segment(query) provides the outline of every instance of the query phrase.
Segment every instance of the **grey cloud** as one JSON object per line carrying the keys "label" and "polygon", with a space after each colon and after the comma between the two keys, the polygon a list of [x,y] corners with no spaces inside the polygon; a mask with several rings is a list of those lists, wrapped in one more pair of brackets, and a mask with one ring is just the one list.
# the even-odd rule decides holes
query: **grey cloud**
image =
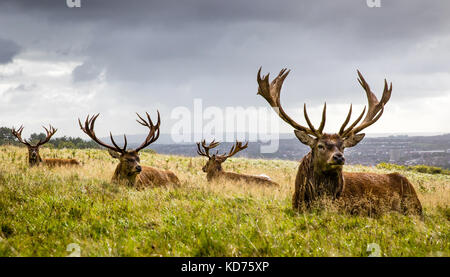
{"label": "grey cloud", "polygon": [[74,68],[74,69],[72,73],[73,81],[76,82],[80,82],[91,81],[99,77],[100,74],[102,70],[101,68],[89,62],[86,62]]}
{"label": "grey cloud", "polygon": [[11,62],[15,56],[19,53],[21,49],[19,45],[13,41],[0,38],[0,64],[6,64]]}
{"label": "grey cloud", "polygon": [[117,103],[135,108],[162,105],[168,108],[179,105],[191,105],[193,98],[204,98],[204,105],[229,106],[267,105],[262,98],[256,96],[256,71],[261,66],[274,77],[283,66],[292,69],[283,89],[282,102],[291,107],[301,107],[304,101],[313,106],[328,102],[365,104],[365,97],[356,80],[356,69],[360,69],[376,93],[380,95],[384,78],[394,83],[393,101],[412,98],[439,96],[450,89],[449,82],[442,81],[433,83],[437,75],[447,73],[450,56],[450,2],[446,0],[421,1],[417,0],[381,0],[382,8],[367,8],[366,0],[324,1],[307,1],[285,0],[280,1],[242,0],[221,1],[205,0],[180,1],[96,0],[82,0],[82,9],[67,8],[64,1],[51,1],[3,0],[0,4],[0,21],[7,23],[21,18],[21,25],[14,31],[2,30],[0,36],[13,38],[30,53],[37,52],[33,58],[47,60],[70,60],[84,63],[72,70],[73,86],[81,86],[97,78],[101,72],[106,72],[104,81],[116,89],[98,93],[96,101],[101,102],[104,97],[115,99]]}

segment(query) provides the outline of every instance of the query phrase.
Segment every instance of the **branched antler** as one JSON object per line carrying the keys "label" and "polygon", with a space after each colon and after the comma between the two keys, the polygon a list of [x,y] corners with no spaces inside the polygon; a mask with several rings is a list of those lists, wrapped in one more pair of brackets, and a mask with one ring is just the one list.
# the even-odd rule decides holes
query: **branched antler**
{"label": "branched antler", "polygon": [[20,142],[28,146],[32,146],[31,145],[27,140],[23,139],[22,138],[22,132],[24,128],[23,126],[20,126],[18,130],[15,130],[14,126],[13,128],[12,126],[12,133],[19,141]]}
{"label": "branched antler", "polygon": [[[208,145],[206,145],[206,141],[204,140],[203,140],[200,146],[200,142],[197,143],[197,149],[198,147],[197,153],[202,156],[204,156],[210,158],[211,158],[210,153],[209,155],[209,150],[216,147],[221,143],[219,142],[215,142],[215,140],[214,140]],[[204,150],[201,149],[202,146]]]}
{"label": "branched antler", "polygon": [[285,113],[280,103],[280,96],[282,85],[286,77],[290,71],[285,68],[281,70],[277,77],[269,84],[269,73],[261,78],[261,66],[258,71],[257,78],[258,86],[258,94],[265,98],[266,100],[278,115],[282,119],[293,127],[297,130],[305,132],[316,137],[321,137],[323,133],[324,128],[326,119],[326,103],[324,106],[322,114],[322,120],[318,130],[316,130],[309,119],[306,109],[306,103],[304,106],[304,115],[307,122],[309,128],[303,126],[297,123]]}
{"label": "branched antler", "polygon": [[40,146],[48,142],[55,133],[56,133],[57,129],[56,130],[53,126],[49,125],[49,129],[48,130],[45,126],[41,126],[45,129],[46,133],[46,138],[42,140],[39,141],[36,145],[36,146]]}
{"label": "branched antler", "polygon": [[[282,69],[276,78],[269,84],[269,73],[261,78],[261,67],[258,71],[257,80],[259,86],[257,94],[262,95],[279,116],[282,119],[297,130],[306,132],[307,133],[318,138],[322,136],[326,120],[326,103],[325,103],[322,114],[322,120],[318,129],[315,128],[309,119],[306,108],[306,103],[304,106],[304,116],[309,128],[303,126],[297,123],[288,116],[281,107],[280,100],[280,93],[283,82],[291,70]],[[338,133],[341,137],[346,138],[353,134],[357,134],[377,121],[383,113],[385,104],[389,101],[392,90],[392,82],[389,87],[385,78],[384,82],[384,89],[382,97],[379,102],[377,98],[373,93],[362,75],[358,70],[358,81],[366,92],[368,100],[368,108],[367,113],[363,121],[357,126],[363,117],[366,111],[366,106],[357,119],[347,128],[346,127],[350,120],[352,112],[352,105],[350,105],[349,113],[348,114]]]}
{"label": "branched antler", "polygon": [[[118,146],[113,137],[112,133],[110,131],[110,138],[113,145],[112,146],[103,142],[97,138],[94,130],[95,122],[99,115],[99,113],[91,117],[88,115],[83,126],[80,119],[78,119],[80,127],[90,138],[100,145],[109,149],[123,154],[127,152],[127,139],[125,134],[124,137],[124,145],[122,148]],[[156,125],[154,125],[148,113],[146,113],[148,121],[144,119],[138,114],[137,114],[140,120],[141,121],[137,120],[137,122],[144,126],[148,127],[150,130],[148,135],[143,143],[137,148],[133,151],[139,151],[158,139],[159,135],[160,119],[160,115],[158,110],[158,119]]]}
{"label": "branched antler", "polygon": [[140,146],[135,149],[135,151],[139,151],[144,148],[146,147],[155,141],[159,138],[160,130],[160,114],[158,110],[157,112],[157,116],[158,114],[156,126],[154,125],[148,113],[146,111],[147,121],[140,116],[140,115],[136,113],[140,120],[135,120],[140,124],[149,128],[149,133],[145,140]]}
{"label": "branched antler", "polygon": [[[55,133],[56,133],[57,129],[56,130],[53,126],[49,125],[49,129],[48,130],[45,126],[41,126],[45,129],[46,133],[46,137],[45,139],[41,139],[35,146],[36,147],[40,146],[48,142]],[[19,141],[20,142],[28,146],[32,147],[32,146],[27,140],[23,139],[22,138],[22,132],[24,128],[22,125],[18,130],[15,130],[14,126],[12,129],[12,133]]]}
{"label": "branched antler", "polygon": [[355,127],[362,118],[366,110],[366,107],[364,107],[363,111],[360,115],[351,126],[346,129],[345,128],[349,121],[351,116],[352,110],[352,106],[350,106],[350,109],[346,119],[340,129],[339,134],[342,137],[349,137],[352,133],[356,134],[360,132],[374,123],[380,118],[383,113],[384,109],[384,105],[388,102],[391,96],[392,88],[392,82],[388,88],[388,84],[385,78],[384,82],[384,88],[381,100],[379,101],[373,92],[371,91],[369,86],[362,75],[359,70],[357,70],[358,76],[358,81],[361,85],[365,91],[368,101],[368,110],[366,115],[364,119],[359,126]]}
{"label": "branched antler", "polygon": [[228,154],[218,155],[217,156],[222,159],[224,160],[234,155],[242,150],[246,149],[248,145],[248,141],[247,140],[246,144],[242,145],[242,142],[236,141],[237,142],[233,145]]}
{"label": "branched antler", "polygon": [[98,144],[104,147],[109,149],[120,153],[124,153],[126,152],[127,140],[125,134],[124,137],[124,147],[120,148],[115,142],[113,138],[111,131],[110,134],[110,139],[114,146],[112,146],[103,142],[99,139],[97,137],[94,130],[95,124],[95,122],[100,114],[99,113],[91,117],[88,115],[85,120],[84,127],[83,126],[80,119],[78,119],[79,125],[83,132],[87,134],[90,138]]}

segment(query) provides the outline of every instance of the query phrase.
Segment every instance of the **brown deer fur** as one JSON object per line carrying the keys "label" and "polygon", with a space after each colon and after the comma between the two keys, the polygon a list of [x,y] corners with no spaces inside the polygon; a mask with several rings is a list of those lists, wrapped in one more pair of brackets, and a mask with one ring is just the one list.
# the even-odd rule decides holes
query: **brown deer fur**
{"label": "brown deer fur", "polygon": [[98,139],[95,134],[94,129],[95,122],[99,114],[92,117],[87,116],[84,127],[79,119],[79,124],[82,130],[97,143],[107,148],[111,156],[119,160],[119,163],[116,168],[112,178],[112,182],[117,183],[121,183],[139,188],[169,185],[180,185],[180,181],[174,173],[170,171],[147,166],[141,166],[140,163],[139,151],[158,139],[159,135],[160,120],[160,116],[158,111],[158,120],[155,126],[146,112],[147,120],[143,119],[138,113],[139,120],[137,120],[138,123],[149,128],[149,133],[145,141],[140,146],[133,150],[127,150],[127,140],[125,135],[124,138],[124,145],[121,149],[115,142],[111,133],[110,137],[113,146],[107,144]]}
{"label": "brown deer fur", "polygon": [[[362,213],[370,215],[378,214],[384,210],[394,210],[403,213],[422,214],[422,207],[413,186],[408,179],[397,173],[386,174],[366,173],[358,173],[342,172],[343,165],[337,165],[332,160],[332,156],[342,151],[337,146],[341,141],[336,134],[332,135],[325,134],[313,147],[312,151],[310,152],[301,160],[297,174],[295,184],[295,190],[292,201],[293,209],[300,210],[309,208],[312,202],[317,199],[324,196],[328,196],[334,199],[340,198],[344,201],[344,205],[346,209],[353,213]],[[320,151],[316,145],[325,143],[333,150],[324,150],[329,154],[329,159],[324,159],[318,155]]]}
{"label": "brown deer fur", "polygon": [[422,215],[422,207],[413,186],[408,179],[397,173],[386,174],[366,173],[350,173],[342,171],[345,161],[344,148],[353,147],[363,139],[365,135],[358,133],[378,120],[384,111],[384,106],[390,98],[392,88],[392,84],[388,87],[386,79],[382,98],[379,102],[358,70],[359,82],[364,89],[368,99],[368,109],[364,120],[357,126],[365,114],[366,108],[354,122],[347,128],[352,112],[352,106],[339,132],[335,134],[329,134],[323,133],[326,117],[326,105],[324,105],[320,127],[316,129],[310,122],[305,105],[304,114],[308,127],[304,127],[293,120],[285,113],[280,104],[280,93],[283,82],[289,72],[283,69],[277,77],[269,84],[269,75],[260,77],[260,69],[257,76],[259,86],[258,94],[262,95],[282,119],[295,128],[294,133],[300,141],[310,147],[311,151],[301,160],[295,182],[295,190],[292,201],[294,210],[307,209],[318,199],[325,196],[344,204],[345,209],[353,213],[362,213],[370,215],[377,214],[387,210],[392,210],[407,214],[417,214]]}
{"label": "brown deer fur", "polygon": [[163,170],[148,166],[140,166],[140,158],[138,152],[134,151],[131,151],[122,155],[109,149],[108,151],[111,156],[119,160],[119,162],[113,174],[112,181],[116,183],[122,183],[139,188],[150,186],[159,186],[171,184],[176,185],[180,185],[180,182],[176,175],[170,170]]}
{"label": "brown deer fur", "polygon": [[278,184],[265,177],[261,176],[250,175],[224,171],[222,167],[222,163],[226,161],[227,158],[232,156],[238,152],[246,148],[248,143],[242,146],[241,142],[238,142],[233,146],[228,155],[217,155],[217,153],[211,156],[209,153],[209,149],[216,147],[219,143],[213,141],[208,147],[203,140],[202,145],[205,151],[200,150],[200,143],[197,143],[198,149],[198,154],[207,157],[208,159],[207,163],[202,167],[203,172],[207,173],[207,180],[210,181],[224,180],[228,180],[236,182],[242,182],[267,186],[279,186]]}
{"label": "brown deer fur", "polygon": [[60,159],[58,158],[42,159],[39,153],[40,147],[49,141],[51,137],[55,134],[57,130],[50,126],[50,129],[44,128],[48,134],[45,139],[39,141],[36,145],[32,145],[26,140],[21,137],[23,129],[23,125],[17,130],[14,129],[16,128],[12,128],[12,133],[18,140],[20,142],[27,146],[28,150],[28,161],[30,166],[45,165],[50,167],[63,166],[76,166],[80,165],[78,161],[74,159]]}

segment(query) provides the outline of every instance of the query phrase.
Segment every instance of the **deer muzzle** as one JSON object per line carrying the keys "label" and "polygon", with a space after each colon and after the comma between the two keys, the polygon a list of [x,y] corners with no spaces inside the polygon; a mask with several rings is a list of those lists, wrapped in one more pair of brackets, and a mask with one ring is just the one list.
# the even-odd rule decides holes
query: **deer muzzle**
{"label": "deer muzzle", "polygon": [[344,165],[345,161],[345,158],[343,154],[339,152],[338,152],[334,154],[332,158],[333,162],[338,165]]}

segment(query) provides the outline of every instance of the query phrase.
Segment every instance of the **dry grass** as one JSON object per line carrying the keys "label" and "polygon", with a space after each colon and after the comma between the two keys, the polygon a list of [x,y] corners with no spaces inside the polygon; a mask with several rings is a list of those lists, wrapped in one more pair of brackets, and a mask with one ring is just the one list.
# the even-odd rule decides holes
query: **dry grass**
{"label": "dry grass", "polygon": [[[393,213],[377,219],[340,214],[332,208],[301,214],[294,213],[291,209],[291,201],[298,162],[290,161],[231,158],[223,165],[225,170],[258,175],[264,173],[281,185],[278,189],[246,184],[208,183],[201,169],[206,159],[141,153],[141,164],[169,169],[176,173],[182,183],[181,189],[165,188],[152,188],[141,191],[111,184],[110,180],[117,163],[105,150],[61,150],[41,149],[41,156],[48,158],[75,158],[82,162],[82,167],[57,168],[51,169],[45,167],[29,168],[26,162],[26,149],[10,146],[0,147],[0,228],[0,256],[67,256],[66,246],[73,241],[81,246],[83,256],[315,256],[367,256],[366,248],[369,243],[379,243],[383,256],[449,256],[450,186],[450,175],[428,174],[406,171],[402,172],[414,185],[425,210],[425,220]],[[346,166],[344,170],[388,173],[387,169],[358,166]]]}

